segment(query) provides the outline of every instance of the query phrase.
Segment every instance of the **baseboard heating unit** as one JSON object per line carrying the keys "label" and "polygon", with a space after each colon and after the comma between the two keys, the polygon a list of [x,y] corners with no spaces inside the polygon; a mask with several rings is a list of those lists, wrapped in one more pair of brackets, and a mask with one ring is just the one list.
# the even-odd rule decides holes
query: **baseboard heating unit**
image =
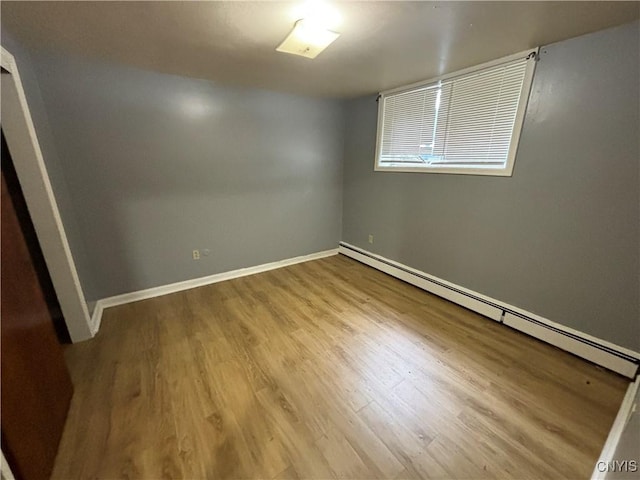
{"label": "baseboard heating unit", "polygon": [[339,253],[361,262],[424,290],[439,296],[508,326],[629,378],[635,378],[640,364],[640,353],[625,348],[549,320],[527,311],[481,294],[383,257],[344,242],[339,243]]}

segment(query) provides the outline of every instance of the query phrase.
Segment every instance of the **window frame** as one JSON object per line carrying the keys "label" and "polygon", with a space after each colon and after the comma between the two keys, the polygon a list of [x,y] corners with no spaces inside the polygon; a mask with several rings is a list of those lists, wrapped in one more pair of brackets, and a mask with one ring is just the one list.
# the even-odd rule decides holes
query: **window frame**
{"label": "window frame", "polygon": [[[374,163],[374,171],[379,172],[414,173],[436,173],[509,177],[513,175],[514,164],[531,90],[538,57],[539,47],[535,47],[488,62],[422,81],[380,92],[378,98],[378,111],[375,154]],[[441,81],[453,79],[502,64],[525,58],[533,54],[534,58],[529,61],[526,67],[520,99],[517,110],[506,163],[505,167],[487,167],[477,168],[465,166],[459,167],[445,166],[441,167],[432,165],[422,167],[392,166],[380,166],[379,161],[382,138],[382,131],[384,116],[384,98],[389,95],[400,93],[427,87]]]}

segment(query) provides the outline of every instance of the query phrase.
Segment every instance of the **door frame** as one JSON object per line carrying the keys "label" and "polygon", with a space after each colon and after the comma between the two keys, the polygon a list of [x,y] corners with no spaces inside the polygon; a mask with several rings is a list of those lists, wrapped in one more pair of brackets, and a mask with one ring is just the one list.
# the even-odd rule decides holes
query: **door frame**
{"label": "door frame", "polygon": [[97,329],[93,328],[87,305],[44,161],[14,56],[1,46],[2,83],[2,127],[25,199],[65,321],[72,342],[79,342],[93,337]]}
{"label": "door frame", "polygon": [[15,480],[15,476],[14,476],[10,467],[2,451],[0,451],[1,458],[0,463],[0,473],[2,477],[3,480]]}

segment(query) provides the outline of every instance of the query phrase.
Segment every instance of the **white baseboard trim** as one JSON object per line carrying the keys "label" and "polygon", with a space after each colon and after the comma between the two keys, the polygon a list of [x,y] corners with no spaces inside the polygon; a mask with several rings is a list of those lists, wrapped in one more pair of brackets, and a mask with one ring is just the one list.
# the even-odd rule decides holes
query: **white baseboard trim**
{"label": "white baseboard trim", "polygon": [[635,378],[640,361],[640,353],[614,344],[549,320],[543,317],[463,287],[349,244],[341,241],[338,252],[361,262],[429,292],[451,301],[494,320],[502,322],[511,327],[629,378]]}
{"label": "white baseboard trim", "polygon": [[338,248],[282,260],[207,276],[175,283],[109,297],[97,301],[91,319],[92,330],[94,335],[98,332],[101,323],[103,311],[106,308],[156,297],[233,279],[255,274],[288,266],[332,256],[338,254]]}
{"label": "white baseboard trim", "polygon": [[601,453],[592,473],[591,480],[601,480],[606,478],[608,467],[613,460],[616,450],[629,419],[632,413],[638,390],[640,386],[640,377],[638,377],[635,382],[629,384],[625,395]]}

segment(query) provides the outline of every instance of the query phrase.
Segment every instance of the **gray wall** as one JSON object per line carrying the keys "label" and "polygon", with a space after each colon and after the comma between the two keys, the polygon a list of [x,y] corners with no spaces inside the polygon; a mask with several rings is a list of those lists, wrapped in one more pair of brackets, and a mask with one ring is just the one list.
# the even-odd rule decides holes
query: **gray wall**
{"label": "gray wall", "polygon": [[[218,87],[213,83],[72,58],[31,52],[50,126],[87,253],[92,278],[82,278],[87,297],[91,300],[334,248],[341,237],[343,130],[343,105],[336,101],[307,98],[261,91]],[[211,254],[195,262],[191,257],[193,249],[209,249]]]}
{"label": "gray wall", "polygon": [[[375,97],[356,99],[348,104],[344,175],[343,240],[447,280],[546,317],[554,321],[632,349],[640,350],[640,278],[639,84],[639,23],[635,23],[550,45],[542,49],[512,178],[457,175],[373,172],[377,108]],[[374,234],[375,244],[367,244],[367,234]]]}
{"label": "gray wall", "polygon": [[85,295],[94,291],[93,278],[94,274],[87,255],[83,237],[78,224],[76,208],[72,200],[64,171],[60,161],[50,127],[47,113],[42,98],[38,81],[35,74],[32,60],[29,54],[4,28],[2,34],[2,46],[8,50],[15,58],[41,149],[56,201],[67,237],[79,278]]}

